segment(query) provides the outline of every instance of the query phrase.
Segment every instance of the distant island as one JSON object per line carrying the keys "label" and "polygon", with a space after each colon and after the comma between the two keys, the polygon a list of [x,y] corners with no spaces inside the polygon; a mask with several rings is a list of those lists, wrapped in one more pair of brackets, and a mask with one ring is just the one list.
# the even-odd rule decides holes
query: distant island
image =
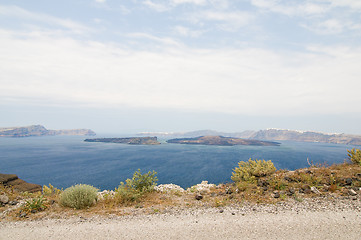
{"label": "distant island", "polygon": [[214,131],[215,130],[203,130],[188,132],[147,132],[139,133],[139,135],[144,136],[149,136],[149,135],[167,138],[190,138],[200,136],[210,136],[208,135],[219,136],[241,138],[252,140],[273,141],[289,141],[312,142],[318,142],[339,144],[354,145],[361,145],[361,135],[355,135],[339,133],[325,133],[309,131],[283,130],[285,129],[267,129],[263,130],[255,131],[249,130],[241,132],[230,133]]}
{"label": "distant island", "polygon": [[179,138],[167,140],[167,143],[189,144],[210,145],[226,146],[243,145],[264,146],[279,146],[280,144],[281,143],[266,141],[253,140],[245,139],[228,137],[218,136],[199,136],[201,137],[189,138]]}
{"label": "distant island", "polygon": [[0,128],[0,137],[24,137],[41,136],[45,136],[66,135],[73,135],[88,136],[92,136],[96,135],[96,133],[89,129],[79,129],[57,130],[49,130],[44,127],[45,126],[39,125],[30,125],[32,126],[18,127],[14,127]]}
{"label": "distant island", "polygon": [[86,139],[83,141],[88,142],[95,142],[114,143],[121,143],[135,145],[159,145],[160,143],[159,141],[158,143],[157,137],[130,137],[126,138],[102,138]]}

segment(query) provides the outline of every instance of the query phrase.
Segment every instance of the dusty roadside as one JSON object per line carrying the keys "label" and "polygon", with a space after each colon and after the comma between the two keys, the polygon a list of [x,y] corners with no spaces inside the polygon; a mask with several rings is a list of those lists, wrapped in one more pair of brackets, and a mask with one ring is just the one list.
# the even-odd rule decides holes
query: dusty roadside
{"label": "dusty roadside", "polygon": [[45,239],[171,239],[339,239],[358,239],[361,235],[361,201],[349,198],[334,198],[330,199],[320,198],[310,198],[301,202],[293,201],[280,202],[276,204],[246,204],[222,207],[213,207],[171,208],[152,214],[146,213],[145,209],[137,210],[133,208],[128,215],[119,216],[114,214],[100,215],[86,215],[82,214],[70,216],[63,216],[43,218],[39,220],[7,221],[0,221],[0,240]]}
{"label": "dusty roadside", "polygon": [[289,210],[278,212],[245,212],[241,209],[231,208],[221,209],[211,208],[204,210],[191,210],[175,214],[162,214],[127,216],[94,216],[89,218],[79,217],[74,217],[67,219],[51,219],[35,221],[13,222],[2,222],[0,228],[0,240],[6,240],[35,239],[39,240],[46,239],[161,239],[358,239],[361,235],[361,211],[347,210],[342,210],[304,211]]}

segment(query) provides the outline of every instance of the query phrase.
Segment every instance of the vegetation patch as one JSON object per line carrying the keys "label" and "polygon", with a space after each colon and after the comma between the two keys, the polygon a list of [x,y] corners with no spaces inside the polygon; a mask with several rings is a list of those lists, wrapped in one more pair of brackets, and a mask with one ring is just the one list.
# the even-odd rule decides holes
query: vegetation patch
{"label": "vegetation patch", "polygon": [[274,165],[271,160],[267,161],[263,160],[252,160],[251,158],[247,161],[249,162],[240,161],[238,164],[238,168],[235,168],[231,178],[233,181],[238,182],[243,181],[253,183],[259,178],[262,177],[269,175],[275,172],[276,170],[275,166]]}
{"label": "vegetation patch", "polygon": [[361,151],[360,149],[356,149],[354,148],[350,150],[346,150],[348,151],[348,156],[350,161],[354,164],[356,164],[361,165]]}
{"label": "vegetation patch", "polygon": [[133,174],[133,175],[132,179],[127,179],[124,184],[124,182],[121,182],[119,187],[116,190],[116,197],[119,202],[123,204],[129,204],[137,201],[147,193],[154,191],[154,188],[157,184],[158,179],[156,176],[157,173],[154,171],[149,171],[148,173],[142,174],[140,169]]}
{"label": "vegetation patch", "polygon": [[98,189],[92,186],[84,184],[77,184],[79,185],[72,186],[64,190],[64,191],[60,196],[60,202],[63,206],[77,209],[81,209],[86,208],[91,206],[96,202],[97,198]]}

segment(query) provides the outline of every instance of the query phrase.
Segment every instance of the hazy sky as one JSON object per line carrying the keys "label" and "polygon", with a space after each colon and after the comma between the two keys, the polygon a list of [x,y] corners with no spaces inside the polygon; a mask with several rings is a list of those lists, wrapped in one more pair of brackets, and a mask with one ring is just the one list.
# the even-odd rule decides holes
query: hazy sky
{"label": "hazy sky", "polygon": [[240,131],[249,129],[280,128],[332,132],[361,133],[361,0],[144,0],[64,0],[60,1],[38,0],[0,0],[0,127],[39,124],[53,129],[68,128],[90,128],[97,132],[175,131],[206,129],[225,131]]}

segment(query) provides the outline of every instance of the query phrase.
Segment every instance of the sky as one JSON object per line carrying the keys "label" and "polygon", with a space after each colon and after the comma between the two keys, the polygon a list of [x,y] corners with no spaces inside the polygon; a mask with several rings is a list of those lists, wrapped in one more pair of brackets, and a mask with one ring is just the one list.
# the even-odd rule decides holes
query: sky
{"label": "sky", "polygon": [[50,129],[90,128],[99,133],[133,133],[147,131],[187,131],[205,129],[233,132],[274,128],[357,134],[361,134],[361,1],[357,0],[141,0],[66,0],[60,1],[38,0],[0,0],[0,127],[41,124]]}

